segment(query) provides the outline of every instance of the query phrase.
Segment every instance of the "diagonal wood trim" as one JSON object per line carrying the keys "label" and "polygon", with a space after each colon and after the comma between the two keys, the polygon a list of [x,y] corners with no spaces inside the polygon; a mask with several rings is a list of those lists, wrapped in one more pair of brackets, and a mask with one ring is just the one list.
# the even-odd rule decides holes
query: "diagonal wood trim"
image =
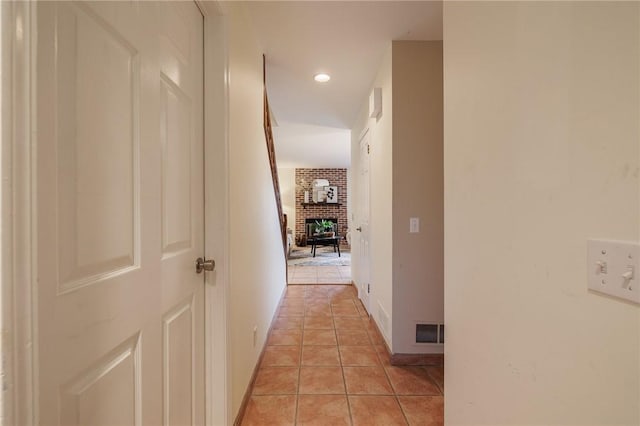
{"label": "diagonal wood trim", "polygon": [[287,258],[287,235],[286,226],[287,228],[286,218],[283,212],[277,167],[274,143],[271,122],[270,110],[267,93],[266,84],[266,59],[264,54],[263,56],[263,124],[266,142],[274,189],[279,220],[281,229],[281,233],[285,258]]}

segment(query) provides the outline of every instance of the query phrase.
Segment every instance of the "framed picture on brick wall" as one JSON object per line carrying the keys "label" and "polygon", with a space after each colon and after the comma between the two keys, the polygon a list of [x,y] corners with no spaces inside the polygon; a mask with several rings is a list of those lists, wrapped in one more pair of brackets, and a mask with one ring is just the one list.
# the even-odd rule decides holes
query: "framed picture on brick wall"
{"label": "framed picture on brick wall", "polygon": [[325,186],[324,188],[326,192],[326,202],[329,203],[337,203],[338,201],[338,187],[336,186]]}

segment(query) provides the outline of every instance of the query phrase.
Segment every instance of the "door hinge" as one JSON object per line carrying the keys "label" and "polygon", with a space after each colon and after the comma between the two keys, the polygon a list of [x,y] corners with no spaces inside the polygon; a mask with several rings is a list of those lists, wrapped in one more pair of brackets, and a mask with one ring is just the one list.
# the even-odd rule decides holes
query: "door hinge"
{"label": "door hinge", "polygon": [[367,145],[367,154],[371,153],[370,152],[370,145]]}
{"label": "door hinge", "polygon": [[367,293],[370,294],[370,284],[367,284]]}

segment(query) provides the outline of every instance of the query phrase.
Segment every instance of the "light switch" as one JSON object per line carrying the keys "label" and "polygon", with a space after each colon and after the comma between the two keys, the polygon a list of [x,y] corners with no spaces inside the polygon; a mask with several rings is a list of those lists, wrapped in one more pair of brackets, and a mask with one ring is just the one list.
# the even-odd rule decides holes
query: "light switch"
{"label": "light switch", "polygon": [[640,244],[632,242],[600,240],[587,240],[587,253],[588,288],[595,291],[640,304],[640,278],[636,272],[640,270]]}
{"label": "light switch", "polygon": [[410,233],[417,233],[421,232],[419,230],[420,227],[419,218],[415,217],[411,218],[410,219]]}

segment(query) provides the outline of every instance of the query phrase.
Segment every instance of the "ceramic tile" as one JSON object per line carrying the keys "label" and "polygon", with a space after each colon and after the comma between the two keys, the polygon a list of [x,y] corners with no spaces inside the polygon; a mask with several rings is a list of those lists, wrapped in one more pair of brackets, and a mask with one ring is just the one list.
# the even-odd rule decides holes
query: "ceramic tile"
{"label": "ceramic tile", "polygon": [[329,299],[333,302],[341,301],[345,300],[349,300],[353,298],[353,296],[349,294],[345,294],[339,293],[341,294],[331,294],[329,295]]}
{"label": "ceramic tile", "polygon": [[377,354],[373,346],[340,346],[339,349],[341,360],[343,366],[374,366],[381,365]]}
{"label": "ceramic tile", "polygon": [[304,329],[334,329],[333,319],[329,316],[306,316],[304,319]]}
{"label": "ceramic tile", "polygon": [[341,367],[302,367],[300,370],[300,379],[299,394],[345,394],[345,389]]}
{"label": "ceramic tile", "polygon": [[296,424],[302,426],[330,426],[351,425],[349,410],[346,396],[342,395],[300,395],[298,398],[297,419]]}
{"label": "ceramic tile", "polygon": [[320,316],[331,317],[332,313],[331,309],[327,306],[325,305],[322,305],[318,306],[307,306],[305,309],[305,316]]}
{"label": "ceramic tile", "polygon": [[398,398],[402,409],[410,425],[415,426],[444,426],[444,398],[441,396],[400,396]]}
{"label": "ceramic tile", "polygon": [[407,425],[407,424],[399,404],[394,396],[349,396],[348,398],[351,410],[352,418],[354,426],[386,426]]}
{"label": "ceramic tile", "polygon": [[275,366],[296,366],[300,364],[301,350],[300,346],[266,346],[261,365],[262,367]]}
{"label": "ceramic tile", "polygon": [[278,345],[291,346],[300,345],[302,340],[302,329],[273,329],[267,341],[268,346]]}
{"label": "ceramic tile", "polygon": [[338,342],[339,345],[345,345],[343,346],[352,345],[370,345],[371,343],[368,333],[364,330],[360,329],[350,330],[352,329],[339,329],[336,330]]}
{"label": "ceramic tile", "polygon": [[249,399],[241,426],[285,426],[294,425],[295,420],[296,404],[297,398],[294,394],[284,396],[253,396]]}
{"label": "ceramic tile", "polygon": [[298,389],[298,377],[299,369],[296,367],[264,367],[259,370],[254,384],[253,395],[293,394],[296,394]]}
{"label": "ceramic tile", "polygon": [[356,289],[352,286],[337,286],[332,289],[333,296],[334,295],[342,295],[353,298],[357,296],[357,294]]}
{"label": "ceramic tile", "polygon": [[288,282],[288,284],[292,285],[302,285],[313,284],[317,281],[315,277],[289,277]]}
{"label": "ceramic tile", "polygon": [[358,313],[361,318],[366,318],[367,320],[370,316],[369,312],[367,312],[365,308],[357,307],[357,309]]}
{"label": "ceramic tile", "polygon": [[342,281],[342,279],[338,276],[334,277],[318,277],[317,283],[333,284],[336,284]]}
{"label": "ceramic tile", "polygon": [[343,367],[346,386],[348,394],[388,395],[393,394],[393,390],[382,367]]}
{"label": "ceramic tile", "polygon": [[305,329],[303,335],[303,345],[336,345],[337,342],[334,330],[325,330]]}
{"label": "ceramic tile", "polygon": [[317,278],[318,276],[316,271],[296,271],[292,276],[292,277],[297,278]]}
{"label": "ceramic tile", "polygon": [[285,294],[285,298],[300,297],[301,297],[305,294],[306,290],[304,287],[300,286],[288,286]]}
{"label": "ceramic tile", "polygon": [[305,299],[303,298],[287,298],[282,301],[281,306],[282,307],[300,308],[304,308],[305,306]]}
{"label": "ceramic tile", "polygon": [[355,304],[352,298],[349,299],[345,299],[336,301],[331,303],[331,307],[334,308],[350,308],[355,307]]}
{"label": "ceramic tile", "polygon": [[303,366],[340,366],[340,360],[337,346],[303,346],[302,351],[302,360],[301,362]]}
{"label": "ceramic tile", "polygon": [[342,316],[359,317],[359,314],[357,310],[353,304],[350,306],[333,306],[332,304],[332,311],[333,315],[337,317]]}
{"label": "ceramic tile", "polygon": [[277,317],[273,324],[273,329],[301,329],[303,326],[303,317]]}
{"label": "ceramic tile", "polygon": [[368,334],[369,334],[370,339],[373,344],[384,344],[385,342],[384,338],[382,337],[380,333],[376,330],[375,331],[369,330]]}
{"label": "ceramic tile", "polygon": [[[371,426],[404,424],[434,426],[443,424],[443,403],[444,369],[437,365],[422,367],[391,367],[388,352],[373,320],[369,319],[354,287],[335,284],[308,283],[303,285],[288,286],[280,307],[280,315],[274,320],[262,361],[241,425],[294,425],[331,425],[350,424]],[[343,269],[324,269],[334,280],[336,271],[343,275]],[[309,275],[322,272],[322,268],[311,268],[304,271]],[[294,278],[298,268],[295,272],[290,269],[290,277]],[[317,278],[301,278],[311,282]]]}
{"label": "ceramic tile", "polygon": [[380,361],[383,366],[391,366],[391,359],[388,351],[385,344],[379,344],[374,346],[375,349],[378,354]]}
{"label": "ceramic tile", "polygon": [[279,316],[283,317],[290,316],[303,316],[304,314],[304,306],[300,306],[290,307],[285,306],[280,308],[279,312]]}
{"label": "ceramic tile", "polygon": [[366,330],[365,325],[360,319],[351,317],[334,317],[334,324],[336,329],[351,329]]}
{"label": "ceramic tile", "polygon": [[428,366],[424,368],[426,368],[427,372],[430,377],[436,384],[440,388],[441,392],[444,392],[444,366]]}
{"label": "ceramic tile", "polygon": [[305,303],[305,307],[308,308],[322,308],[331,310],[330,309],[330,305],[326,296],[316,296],[314,297],[310,297],[306,299]]}
{"label": "ceramic tile", "polygon": [[425,368],[421,367],[403,367],[385,366],[386,371],[396,394],[401,395],[440,395],[440,390],[430,378]]}
{"label": "ceramic tile", "polygon": [[311,300],[315,300],[328,301],[328,294],[325,292],[315,289],[312,290],[306,293],[305,297],[307,301]]}

